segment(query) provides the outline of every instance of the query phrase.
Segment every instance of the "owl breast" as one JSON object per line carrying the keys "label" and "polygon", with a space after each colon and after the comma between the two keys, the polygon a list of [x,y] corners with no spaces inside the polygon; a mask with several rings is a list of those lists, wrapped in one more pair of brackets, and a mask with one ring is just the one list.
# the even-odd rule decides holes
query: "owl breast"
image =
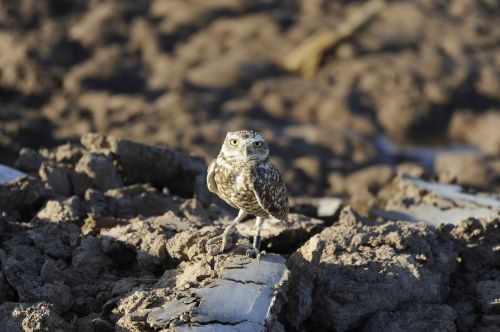
{"label": "owl breast", "polygon": [[218,190],[219,196],[229,204],[234,207],[242,210],[251,215],[262,217],[266,217],[269,215],[265,210],[261,208],[253,190],[252,173],[252,165],[243,164],[237,161],[224,159],[221,158],[216,161],[214,172],[214,177]]}

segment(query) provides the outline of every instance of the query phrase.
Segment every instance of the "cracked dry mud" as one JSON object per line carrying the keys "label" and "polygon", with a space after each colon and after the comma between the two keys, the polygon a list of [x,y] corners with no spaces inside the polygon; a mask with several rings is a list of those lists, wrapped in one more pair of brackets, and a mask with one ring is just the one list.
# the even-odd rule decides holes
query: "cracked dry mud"
{"label": "cracked dry mud", "polygon": [[[268,255],[258,260],[245,257],[245,251],[252,246],[248,234],[254,222],[250,219],[240,225],[228,252],[215,256],[205,252],[206,241],[223,230],[233,213],[197,181],[204,177],[205,165],[200,159],[160,146],[151,146],[89,133],[76,143],[39,151],[23,150],[19,155],[16,172],[2,167],[3,182],[0,186],[0,262],[0,321],[12,331],[207,331],[211,330],[232,331],[317,331],[324,330],[353,331],[435,330],[446,331],[493,331],[499,322],[500,276],[498,267],[500,235],[499,196],[491,193],[466,192],[462,187],[430,182],[421,176],[397,175],[381,186],[369,216],[363,215],[350,206],[341,207],[335,199],[293,198],[289,227],[268,219],[262,233]],[[161,176],[143,170],[153,164],[170,166],[161,170]],[[180,187],[176,179],[191,179]]]}

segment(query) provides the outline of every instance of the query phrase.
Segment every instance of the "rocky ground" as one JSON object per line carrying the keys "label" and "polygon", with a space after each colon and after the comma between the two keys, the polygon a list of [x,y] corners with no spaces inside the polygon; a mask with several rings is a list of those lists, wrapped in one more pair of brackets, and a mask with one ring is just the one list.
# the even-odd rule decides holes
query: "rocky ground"
{"label": "rocky ground", "polygon": [[[359,29],[326,51],[312,78],[287,70],[284,61],[311,33],[321,30],[333,31],[362,9],[366,1],[288,0],[105,0],[0,1],[0,325],[10,331],[182,331],[186,330],[389,331],[500,331],[500,196],[500,4],[493,0],[447,0],[385,1],[382,9]],[[291,226],[268,220],[263,227],[264,245],[270,254],[259,262],[244,257],[253,233],[252,219],[240,224],[231,250],[217,257],[205,252],[205,241],[220,232],[236,213],[207,191],[205,183],[206,163],[216,156],[226,131],[244,128],[260,130],[269,142],[272,159],[283,173],[291,195]]]}
{"label": "rocky ground", "polygon": [[180,331],[188,330],[253,331],[329,331],[496,331],[500,322],[500,196],[486,193],[471,193],[458,186],[434,183],[406,174],[394,176],[380,189],[371,219],[334,199],[293,199],[289,227],[268,219],[262,234],[268,254],[260,260],[247,258],[253,220],[242,223],[229,251],[216,257],[205,251],[206,241],[223,230],[234,214],[205,188],[206,165],[198,158],[160,146],[152,146],[95,134],[86,134],[79,144],[66,144],[52,149],[22,150],[15,164],[17,171],[3,167],[0,188],[0,313],[0,322],[11,331]]}

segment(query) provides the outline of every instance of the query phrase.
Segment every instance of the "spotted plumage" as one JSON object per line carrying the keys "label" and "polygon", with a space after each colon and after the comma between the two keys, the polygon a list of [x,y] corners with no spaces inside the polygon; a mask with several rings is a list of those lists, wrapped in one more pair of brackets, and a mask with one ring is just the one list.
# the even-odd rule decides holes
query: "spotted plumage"
{"label": "spotted plumage", "polygon": [[[288,200],[286,187],[279,171],[271,162],[269,158],[269,150],[265,141],[259,133],[252,131],[228,132],[218,157],[208,166],[207,182],[208,188],[233,207],[239,209],[240,213],[231,226],[231,230],[226,229],[225,234],[231,233],[234,229],[236,224],[247,214],[257,216],[257,233],[256,238],[260,240],[260,228],[263,218],[270,216],[284,221],[288,214]],[[223,244],[220,251],[224,251],[226,236],[223,240]],[[254,252],[258,251],[254,242]]]}

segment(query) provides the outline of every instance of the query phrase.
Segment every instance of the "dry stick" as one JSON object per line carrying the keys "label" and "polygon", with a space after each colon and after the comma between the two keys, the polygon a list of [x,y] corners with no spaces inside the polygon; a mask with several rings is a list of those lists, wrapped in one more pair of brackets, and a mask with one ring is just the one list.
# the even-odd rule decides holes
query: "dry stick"
{"label": "dry stick", "polygon": [[333,47],[351,35],[369,20],[385,6],[386,2],[383,0],[370,0],[343,21],[334,31],[322,29],[312,34],[297,47],[290,52],[285,58],[283,62],[283,67],[290,71],[300,71],[304,77],[310,77],[315,74],[319,67],[320,62],[326,50]]}

